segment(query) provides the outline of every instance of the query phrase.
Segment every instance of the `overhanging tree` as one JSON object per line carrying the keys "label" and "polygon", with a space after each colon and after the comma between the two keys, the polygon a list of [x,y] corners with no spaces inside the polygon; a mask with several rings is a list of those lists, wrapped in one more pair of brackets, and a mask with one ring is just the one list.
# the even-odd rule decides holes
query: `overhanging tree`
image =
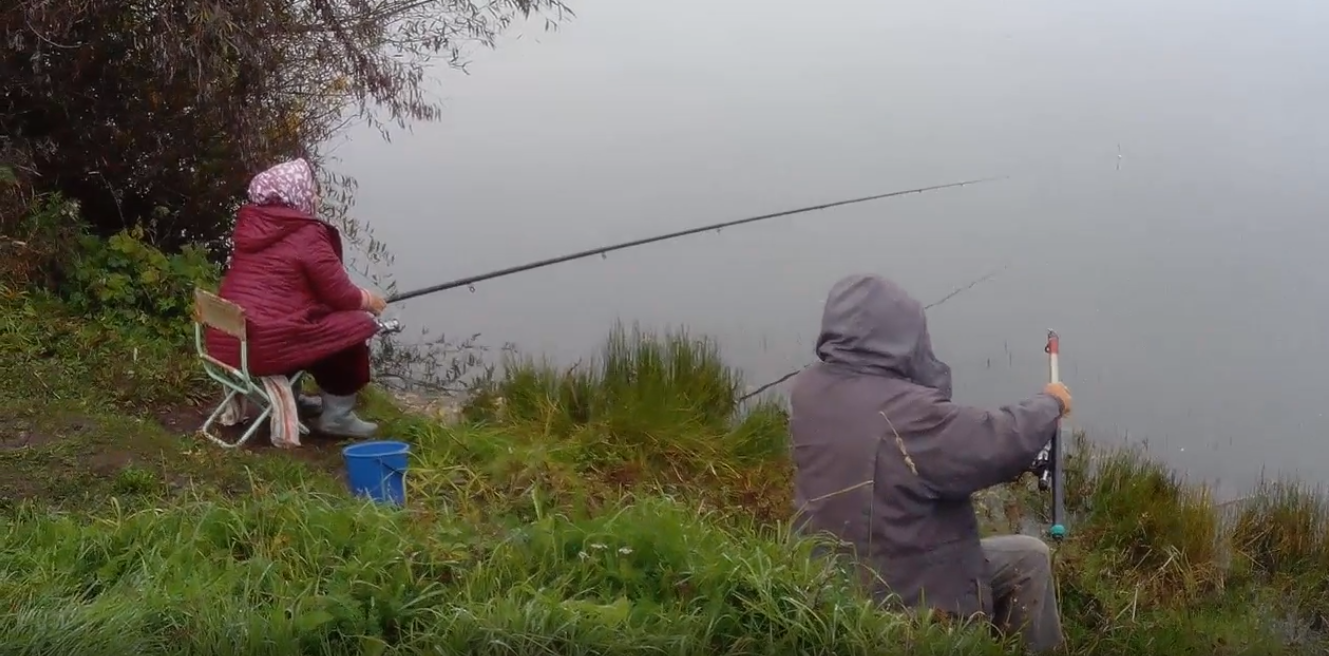
{"label": "overhanging tree", "polygon": [[[461,68],[469,46],[493,46],[497,36],[515,21],[538,16],[552,27],[569,13],[561,0],[149,0],[11,0],[0,12],[4,49],[0,65],[0,134],[11,153],[21,153],[26,182],[37,192],[59,192],[80,202],[83,218],[102,236],[133,226],[144,226],[159,246],[168,250],[193,241],[219,246],[230,225],[236,200],[256,170],[298,154],[319,162],[318,146],[357,120],[367,120],[382,130],[440,116],[423,87],[427,68],[436,61]],[[332,178],[333,205],[344,210],[349,180]]]}

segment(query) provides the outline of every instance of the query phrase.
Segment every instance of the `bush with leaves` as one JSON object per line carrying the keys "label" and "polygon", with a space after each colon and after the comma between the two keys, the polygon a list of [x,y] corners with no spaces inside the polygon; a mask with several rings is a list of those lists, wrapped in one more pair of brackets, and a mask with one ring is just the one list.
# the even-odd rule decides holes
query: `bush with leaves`
{"label": "bush with leaves", "polygon": [[51,287],[55,285],[60,269],[72,256],[80,225],[77,203],[67,201],[57,193],[34,197],[29,189],[11,167],[0,161],[0,289],[18,291],[32,287]]}
{"label": "bush with leaves", "polygon": [[202,248],[187,245],[168,255],[148,242],[141,228],[127,229],[104,239],[90,233],[80,214],[78,204],[55,193],[35,197],[30,207],[8,225],[11,236],[0,238],[0,289],[21,292],[53,293],[67,304],[69,311],[127,329],[144,329],[161,336],[181,336],[190,323],[193,287],[215,288],[221,271]]}
{"label": "bush with leaves", "polygon": [[190,245],[168,255],[145,241],[142,228],[134,228],[116,234],[104,240],[91,235],[80,237],[78,253],[67,273],[61,292],[74,309],[112,319],[124,326],[142,326],[158,332],[174,335],[190,324],[193,290],[197,286],[215,289],[220,272],[202,249]]}

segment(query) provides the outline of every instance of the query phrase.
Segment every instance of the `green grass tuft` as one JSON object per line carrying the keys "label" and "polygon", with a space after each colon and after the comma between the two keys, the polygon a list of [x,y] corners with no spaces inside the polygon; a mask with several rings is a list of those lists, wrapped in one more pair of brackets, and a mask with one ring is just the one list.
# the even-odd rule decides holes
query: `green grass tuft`
{"label": "green grass tuft", "polygon": [[[556,434],[567,435],[592,424],[624,439],[652,443],[652,433],[665,426],[673,430],[727,430],[736,409],[736,391],[742,388],[741,376],[721,360],[715,345],[711,340],[694,338],[683,330],[657,334],[634,328],[630,333],[620,324],[612,330],[599,356],[562,370],[529,357],[508,357],[503,380],[476,397],[467,414],[474,419],[494,418],[499,413],[511,420],[541,422]],[[494,407],[501,398],[502,408]]]}
{"label": "green grass tuft", "polygon": [[1096,545],[1117,561],[1117,565],[1148,576],[1150,591],[1167,590],[1170,597],[1184,603],[1202,593],[1222,586],[1225,570],[1222,555],[1221,523],[1207,488],[1197,485],[1188,485],[1173,473],[1134,451],[1099,452],[1089,483],[1087,501],[1083,503],[1083,520]]}

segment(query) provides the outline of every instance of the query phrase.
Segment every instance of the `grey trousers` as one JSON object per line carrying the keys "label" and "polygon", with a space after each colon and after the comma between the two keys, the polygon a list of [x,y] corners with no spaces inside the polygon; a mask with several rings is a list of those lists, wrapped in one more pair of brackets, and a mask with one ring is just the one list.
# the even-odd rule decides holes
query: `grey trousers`
{"label": "grey trousers", "polygon": [[1049,546],[1040,539],[1024,535],[1004,535],[981,539],[981,546],[993,573],[994,626],[1005,635],[1020,635],[1027,650],[1036,654],[1054,653],[1062,647],[1063,637],[1052,570]]}

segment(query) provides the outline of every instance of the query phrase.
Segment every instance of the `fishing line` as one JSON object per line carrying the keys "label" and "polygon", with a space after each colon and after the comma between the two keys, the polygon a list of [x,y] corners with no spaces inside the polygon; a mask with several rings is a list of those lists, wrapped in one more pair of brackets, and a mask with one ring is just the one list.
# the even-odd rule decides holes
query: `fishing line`
{"label": "fishing line", "polygon": [[889,192],[831,202],[697,227],[665,234],[582,251],[497,270],[415,290],[392,295],[386,301],[393,303],[463,286],[471,288],[476,283],[596,255],[603,256],[610,252],[673,239],[694,234],[777,218],[876,200],[964,186],[1005,179],[1009,176],[998,176]]}
{"label": "fishing line", "polygon": [[[930,309],[939,305],[983,282],[987,281],[1001,271],[1010,266],[1006,265],[968,284],[956,289],[946,296],[928,305],[923,309]],[[758,387],[753,391],[737,398],[739,402],[743,402],[785,382],[792,378],[809,365],[790,372],[772,381]],[[1061,165],[1055,168],[1055,172],[1064,174],[1067,170],[1067,166]],[[1119,143],[1116,156],[1117,162],[1117,169],[1119,172],[1121,156]],[[1042,177],[1043,173],[1040,171],[1034,178]],[[1012,176],[1002,176],[1003,180]]]}

